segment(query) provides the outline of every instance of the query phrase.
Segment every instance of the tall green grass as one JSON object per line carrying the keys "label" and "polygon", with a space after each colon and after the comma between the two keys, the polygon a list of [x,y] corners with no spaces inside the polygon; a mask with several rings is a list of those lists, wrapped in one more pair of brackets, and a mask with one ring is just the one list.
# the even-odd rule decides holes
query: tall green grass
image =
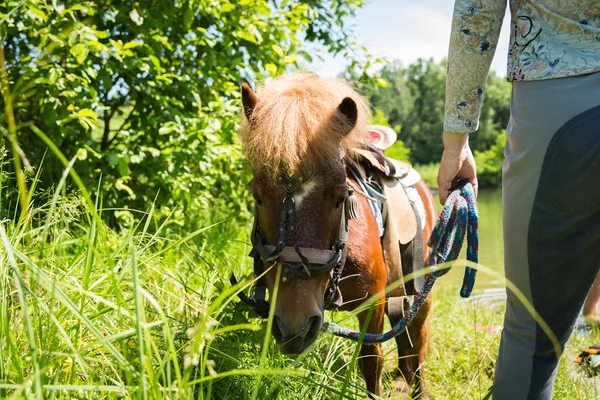
{"label": "tall green grass", "polygon": [[[354,343],[323,334],[311,351],[294,360],[281,356],[269,336],[265,321],[252,318],[247,308],[235,301],[235,293],[243,287],[230,287],[227,281],[230,272],[250,273],[246,264],[248,226],[237,226],[235,219],[182,236],[168,230],[169,222],[153,220],[151,203],[137,225],[130,230],[116,231],[102,223],[101,194],[95,194],[95,210],[78,196],[58,193],[45,204],[30,207],[31,226],[8,219],[0,222],[0,397],[135,399],[188,398],[211,399],[280,398],[350,399],[367,398],[363,380],[356,366]],[[491,385],[499,338],[497,332],[488,332],[487,327],[501,325],[503,308],[459,299],[457,286],[445,287],[442,278],[436,286],[431,324],[431,344],[426,366],[427,381],[434,398],[481,399]],[[573,362],[574,353],[600,338],[596,333],[590,338],[574,337],[561,364],[556,391],[558,398],[597,399],[596,389]],[[392,376],[396,363],[394,344],[384,344],[386,371],[384,378],[384,399],[401,396]],[[329,313],[327,318],[358,329],[356,319],[350,313]],[[486,328],[478,332],[478,324]]]}
{"label": "tall green grass", "polygon": [[[0,322],[0,397],[69,398],[75,397],[118,398],[246,398],[252,393],[279,395],[304,393],[308,396],[326,398],[337,395],[333,379],[341,387],[345,368],[337,354],[351,351],[352,345],[338,339],[327,341],[332,350],[323,353],[315,352],[293,362],[278,354],[262,321],[250,318],[248,310],[234,302],[236,292],[246,286],[231,288],[227,280],[230,272],[244,270],[248,249],[244,239],[248,231],[231,220],[184,235],[173,234],[168,221],[154,221],[151,204],[133,229],[116,231],[103,224],[100,192],[95,194],[93,204],[76,195],[64,195],[62,179],[46,204],[35,206],[44,196],[33,197],[27,219],[7,219],[0,221],[0,299],[2,305]],[[357,375],[342,397],[362,396],[365,392]]]}

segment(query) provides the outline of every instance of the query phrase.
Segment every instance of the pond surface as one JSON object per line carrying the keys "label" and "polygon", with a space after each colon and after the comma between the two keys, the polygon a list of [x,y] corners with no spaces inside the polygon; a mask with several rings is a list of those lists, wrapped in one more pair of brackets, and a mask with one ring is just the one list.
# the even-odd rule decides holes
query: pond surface
{"label": "pond surface", "polygon": [[[480,191],[478,198],[479,226],[479,263],[503,275],[504,271],[504,262],[502,228],[502,205],[501,207],[502,194],[501,189],[485,189]],[[503,283],[482,270],[478,272],[474,289],[474,293],[480,293],[483,289],[486,293],[495,292],[498,288],[501,292],[500,296],[504,295]],[[464,266],[460,263],[445,276],[436,283],[444,285],[444,281],[454,284],[461,284],[464,271]],[[441,208],[438,202],[438,213]],[[462,258],[466,257],[463,250]]]}

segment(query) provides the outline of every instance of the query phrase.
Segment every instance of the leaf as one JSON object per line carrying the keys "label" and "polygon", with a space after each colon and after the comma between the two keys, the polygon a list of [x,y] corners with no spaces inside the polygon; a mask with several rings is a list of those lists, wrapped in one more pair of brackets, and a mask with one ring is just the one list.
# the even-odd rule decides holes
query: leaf
{"label": "leaf", "polygon": [[128,164],[128,157],[120,157],[118,160],[118,167],[120,175],[123,177],[129,176],[130,172],[130,170]]}
{"label": "leaf", "polygon": [[265,65],[266,70],[268,71],[271,76],[276,76],[277,74],[278,69],[276,65],[271,63]]}
{"label": "leaf", "polygon": [[140,16],[137,10],[135,9],[134,9],[130,11],[129,15],[131,19],[136,25],[140,26],[143,24],[144,18]]}
{"label": "leaf", "polygon": [[161,70],[161,65],[160,61],[156,56],[152,55],[149,56],[149,57],[155,69],[159,71]]}
{"label": "leaf", "polygon": [[159,157],[161,154],[160,150],[156,149],[158,148],[150,147],[144,147],[143,149],[144,151],[148,151],[153,157]]}
{"label": "leaf", "polygon": [[95,36],[100,39],[104,39],[108,37],[108,30],[104,30],[106,31],[94,31]]}
{"label": "leaf", "polygon": [[174,130],[175,126],[175,122],[171,121],[165,123],[158,131],[160,135],[165,135],[170,133]]}
{"label": "leaf", "polygon": [[388,86],[388,82],[385,79],[381,78],[377,78],[376,81],[377,85],[383,88],[386,88]]}
{"label": "leaf", "polygon": [[99,42],[94,40],[90,40],[88,43],[88,46],[93,48],[97,51],[104,51],[106,50],[106,46],[103,44]]}
{"label": "leaf", "polygon": [[246,31],[239,31],[238,33],[238,37],[240,37],[240,38],[253,43],[258,44],[257,38],[253,35],[250,33]]}
{"label": "leaf", "polygon": [[298,60],[299,56],[300,55],[296,54],[294,55],[286,56],[284,59],[284,63],[286,64],[290,64],[294,63]]}
{"label": "leaf", "polygon": [[43,11],[36,7],[30,4],[28,4],[29,11],[34,15],[43,21],[47,21],[47,16]]}
{"label": "leaf", "polygon": [[275,44],[271,46],[273,50],[279,57],[284,58],[285,56],[285,55],[282,49],[279,45]]}
{"label": "leaf", "polygon": [[124,50],[140,46],[143,44],[135,40],[133,40],[124,44],[123,49]]}
{"label": "leaf", "polygon": [[118,155],[114,153],[110,153],[107,157],[107,160],[111,166],[116,166],[118,163],[119,159]]}
{"label": "leaf", "polygon": [[81,64],[85,61],[89,53],[89,49],[86,45],[82,43],[78,43],[70,49],[70,53],[74,56],[75,56],[78,63]]}
{"label": "leaf", "polygon": [[96,112],[88,108],[82,108],[78,113],[82,116],[92,118],[95,120],[96,118]]}
{"label": "leaf", "polygon": [[235,9],[236,8],[234,4],[228,3],[223,3],[221,6],[221,13],[226,13],[231,11]]}

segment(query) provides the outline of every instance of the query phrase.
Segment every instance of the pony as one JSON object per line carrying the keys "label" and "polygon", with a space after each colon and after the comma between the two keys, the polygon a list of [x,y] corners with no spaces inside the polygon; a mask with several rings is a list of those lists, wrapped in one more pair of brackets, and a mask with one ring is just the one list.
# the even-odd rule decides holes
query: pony
{"label": "pony", "polygon": [[[384,329],[385,293],[387,274],[377,224],[366,198],[352,193],[352,187],[359,186],[349,173],[345,160],[353,158],[352,150],[363,146],[370,115],[369,108],[364,99],[347,83],[340,79],[322,79],[313,73],[295,72],[269,80],[255,93],[246,83],[242,84],[243,123],[240,132],[244,153],[253,175],[250,187],[256,204],[253,237],[253,245],[259,247],[260,258],[255,254],[255,262],[264,263],[264,285],[274,306],[274,320],[271,332],[283,354],[295,356],[307,350],[319,335],[324,317],[324,312],[336,298],[343,298],[344,304],[337,304],[339,310],[353,311],[367,298],[378,297],[365,331],[380,334]],[[416,317],[408,326],[413,345],[411,350],[398,350],[398,366],[396,379],[409,386],[414,397],[429,398],[423,372],[428,337],[427,318],[432,304],[429,297]],[[384,360],[380,345],[363,344],[360,350],[359,365],[368,390],[375,395],[380,395]],[[422,231],[424,244],[430,235],[435,221],[435,208],[429,188],[421,180],[415,187],[424,204],[427,216]],[[356,218],[347,219],[347,199],[354,196]],[[357,314],[360,326],[365,323],[369,311],[362,311]],[[339,276],[335,276],[340,270],[327,261],[330,257],[343,265]],[[282,262],[285,254],[295,264]]]}

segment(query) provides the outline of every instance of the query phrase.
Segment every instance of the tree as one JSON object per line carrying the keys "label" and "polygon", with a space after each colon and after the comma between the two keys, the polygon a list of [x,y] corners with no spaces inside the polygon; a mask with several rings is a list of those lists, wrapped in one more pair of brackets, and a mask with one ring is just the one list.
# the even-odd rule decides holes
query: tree
{"label": "tree", "polygon": [[[4,1],[0,7],[1,31],[17,121],[20,127],[19,144],[32,166],[40,166],[42,158],[40,187],[49,188],[57,181],[64,167],[53,154],[44,155],[48,149],[38,136],[43,132],[69,160],[76,157],[75,168],[88,187],[95,187],[100,179],[105,207],[125,207],[146,210],[154,199],[158,210],[166,215],[177,209],[213,216],[230,215],[246,208],[246,176],[236,135],[239,119],[239,84],[245,80],[254,82],[264,76],[278,74],[309,55],[304,48],[313,41],[333,53],[350,54],[353,50],[348,29],[342,29],[346,20],[362,4],[362,0],[310,0],[294,2],[273,0],[93,1],[73,1],[28,0],[24,2]],[[184,218],[183,214],[176,221],[194,225],[195,218]],[[7,116],[1,115],[0,125],[5,125]]]}
{"label": "tree", "polygon": [[[383,111],[390,124],[402,126],[402,132],[399,136],[410,150],[411,161],[416,164],[426,164],[439,162],[443,148],[442,140],[445,94],[446,62],[437,63],[432,60],[420,60],[404,68],[398,61],[383,68],[380,76],[388,82],[385,86],[373,84],[365,86],[363,90],[374,108]],[[509,114],[510,84],[499,78],[492,72],[489,77],[481,113],[479,130],[470,136],[470,145],[474,151],[484,151],[495,145],[497,137],[508,122]]]}
{"label": "tree", "polygon": [[496,141],[502,130],[506,129],[510,115],[510,105],[511,85],[505,80],[499,77],[492,71],[488,77],[485,93],[480,116],[480,122],[478,131],[472,134],[470,138],[470,146],[475,151],[484,151],[495,145]]}
{"label": "tree", "polygon": [[414,99],[413,111],[410,117],[402,124],[404,128],[404,136],[406,144],[411,150],[411,158],[414,163],[422,164],[437,160],[441,157],[443,147],[441,139],[441,134],[443,130],[443,123],[445,92],[445,65],[435,63],[432,59],[428,60],[419,59],[408,67],[404,72],[407,85]]}

